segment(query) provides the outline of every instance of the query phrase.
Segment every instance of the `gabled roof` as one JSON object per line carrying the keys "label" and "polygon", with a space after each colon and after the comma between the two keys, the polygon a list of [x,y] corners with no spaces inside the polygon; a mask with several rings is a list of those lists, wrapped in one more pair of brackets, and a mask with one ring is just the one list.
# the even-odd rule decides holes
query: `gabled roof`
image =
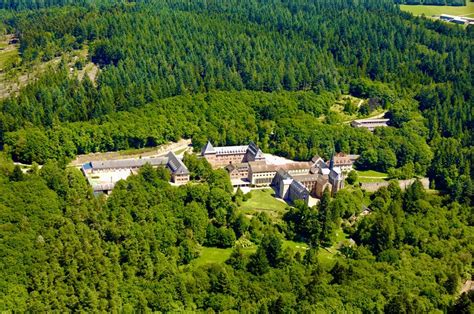
{"label": "gabled roof", "polygon": [[289,188],[298,194],[307,194],[308,192],[308,191],[304,185],[300,182],[294,179]]}
{"label": "gabled roof", "polygon": [[323,160],[319,155],[315,155],[311,160],[314,164],[315,163],[319,161],[319,160]]}
{"label": "gabled roof", "polygon": [[287,174],[289,173],[282,169],[279,169],[276,174],[275,176],[280,178],[284,180],[287,179],[292,179],[291,175]]}
{"label": "gabled roof", "polygon": [[354,162],[355,161],[360,157],[360,155],[354,154],[348,154],[347,156],[350,160]]}
{"label": "gabled roof", "polygon": [[224,155],[229,154],[227,155],[240,154],[245,154],[248,148],[248,146],[224,146],[222,147],[215,147],[214,150],[218,155]]}
{"label": "gabled roof", "polygon": [[329,175],[330,171],[330,169],[328,168],[320,168],[320,171],[322,175]]}
{"label": "gabled roof", "polygon": [[225,166],[225,168],[229,173],[236,169],[236,166],[235,165],[231,163],[232,164],[227,164],[229,165]]}
{"label": "gabled roof", "polygon": [[247,163],[239,163],[233,164],[235,163],[231,163],[226,166],[225,165],[225,169],[229,172],[231,172],[235,170],[236,169],[239,171],[248,171],[249,167],[249,164]]}
{"label": "gabled roof", "polygon": [[343,153],[338,153],[333,157],[334,159],[334,166],[345,165],[352,165],[353,163],[349,156]]}
{"label": "gabled roof", "polygon": [[253,162],[249,162],[249,166],[252,173],[267,172],[276,172],[279,167],[280,166],[275,165],[271,165],[264,163],[266,162],[259,161],[255,161]]}
{"label": "gabled roof", "polygon": [[304,174],[302,175],[294,175],[293,178],[298,181],[303,183],[304,182],[313,182],[317,181],[317,179],[321,176],[318,174]]}
{"label": "gabled roof", "polygon": [[155,158],[131,159],[116,160],[98,161],[94,161],[90,162],[90,166],[95,170],[102,169],[121,169],[134,168],[138,168],[148,163],[153,166],[163,165],[167,163],[167,158],[157,157]]}
{"label": "gabled roof", "polygon": [[168,157],[168,161],[167,165],[168,167],[172,172],[174,174],[186,175],[189,174],[189,171],[182,161],[172,152],[169,152],[167,156]]}
{"label": "gabled roof", "polygon": [[342,172],[340,168],[339,167],[335,167],[332,169],[331,170],[329,174],[329,177],[334,180],[342,180]]}
{"label": "gabled roof", "polygon": [[249,144],[247,151],[255,160],[263,159],[265,158],[263,153],[253,141],[252,140]]}
{"label": "gabled roof", "polygon": [[213,146],[209,140],[206,145],[202,148],[201,154],[203,155],[210,154],[215,154],[216,152],[215,148]]}

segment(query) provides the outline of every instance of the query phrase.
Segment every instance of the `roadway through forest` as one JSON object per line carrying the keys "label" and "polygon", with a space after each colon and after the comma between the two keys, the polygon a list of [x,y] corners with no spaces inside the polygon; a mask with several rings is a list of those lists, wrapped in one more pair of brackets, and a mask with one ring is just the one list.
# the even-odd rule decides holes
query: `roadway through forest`
{"label": "roadway through forest", "polygon": [[79,167],[83,165],[84,163],[92,161],[112,160],[129,159],[133,158],[150,157],[157,157],[162,156],[166,154],[170,151],[179,152],[177,155],[182,155],[186,151],[190,149],[191,141],[190,139],[182,139],[177,142],[172,142],[153,148],[141,150],[137,150],[136,152],[131,151],[130,153],[117,151],[118,152],[108,152],[92,153],[83,155],[79,155],[68,165],[72,166]]}

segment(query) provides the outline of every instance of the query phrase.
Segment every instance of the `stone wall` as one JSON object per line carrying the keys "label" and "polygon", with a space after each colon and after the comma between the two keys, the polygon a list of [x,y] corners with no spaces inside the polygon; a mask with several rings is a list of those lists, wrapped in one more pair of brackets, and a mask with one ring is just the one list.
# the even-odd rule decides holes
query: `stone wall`
{"label": "stone wall", "polygon": [[[378,190],[380,188],[385,186],[386,188],[389,184],[389,181],[383,181],[385,182],[364,183],[360,184],[361,188],[369,192],[374,192]],[[416,180],[417,179],[410,179],[406,180],[398,180],[401,189],[404,190]],[[429,179],[427,178],[423,178],[419,179],[425,189],[429,189]]]}

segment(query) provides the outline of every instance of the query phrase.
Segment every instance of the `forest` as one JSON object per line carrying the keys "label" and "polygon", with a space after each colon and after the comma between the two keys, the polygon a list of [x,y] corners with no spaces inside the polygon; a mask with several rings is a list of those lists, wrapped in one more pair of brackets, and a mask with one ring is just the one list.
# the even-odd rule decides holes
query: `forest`
{"label": "forest", "polygon": [[[416,182],[404,193],[395,183],[370,196],[371,215],[355,224],[349,224],[347,218],[360,210],[363,194],[360,189],[352,192],[344,190],[333,198],[325,193],[318,208],[310,208],[299,202],[289,209],[281,222],[275,223],[265,214],[249,218],[236,210],[242,199],[242,194],[232,192],[227,175],[223,170],[212,170],[205,160],[190,155],[184,159],[197,183],[178,187],[169,186],[169,173],[163,168],[143,167],[137,175],[119,183],[109,198],[95,197],[78,169],[62,168],[54,161],[49,161],[40,169],[34,167],[28,175],[3,158],[0,175],[1,255],[0,306],[1,310],[34,311],[202,311],[227,311],[276,313],[291,312],[315,313],[320,311],[414,313],[439,310],[455,313],[471,313],[473,293],[455,299],[462,280],[470,273],[473,247],[472,210],[468,201],[458,202],[446,197],[429,194]],[[192,265],[203,246],[234,247],[232,254],[224,264]],[[343,243],[332,264],[321,264],[318,254],[334,242],[334,234],[342,222],[344,230],[356,241]],[[281,245],[285,239],[307,242],[310,248],[303,254]],[[253,253],[244,251],[239,245],[245,239],[259,246]]]}
{"label": "forest", "polygon": [[[296,0],[169,1],[165,0],[122,1],[104,0],[66,1],[14,0],[0,2],[0,31],[18,38],[20,59],[17,71],[28,71],[48,64],[44,71],[15,94],[0,100],[0,311],[143,311],[334,312],[433,312],[472,313],[474,293],[459,295],[460,284],[472,277],[473,234],[474,112],[472,81],[474,30],[403,13],[392,0]],[[328,158],[335,152],[358,154],[357,169],[382,171],[394,179],[429,177],[431,189],[426,191],[417,181],[404,192],[394,183],[371,194],[351,186],[332,197],[325,195],[317,207],[310,208],[299,202],[288,208],[282,219],[276,222],[263,213],[250,218],[238,210],[248,196],[232,190],[226,173],[189,154],[185,157],[193,182],[179,188],[168,185],[169,172],[148,167],[118,184],[109,198],[95,196],[79,170],[66,166],[78,154],[152,147],[183,138],[190,138],[197,152],[209,139],[217,145],[241,145],[253,139],[264,151],[297,160],[310,160],[315,154]],[[373,132],[351,127],[344,117],[365,118],[383,111],[391,126]],[[206,247],[233,249],[226,263],[194,264]],[[336,232],[343,232],[351,240],[339,245],[331,264],[321,263],[320,256],[336,243]],[[100,69],[95,80],[73,74],[90,62]],[[338,113],[333,105],[348,95],[364,100],[360,107],[347,100]],[[303,253],[284,246],[285,241],[304,243],[309,249]],[[372,214],[353,222],[365,206],[370,208]],[[12,162],[33,164],[28,174]],[[69,54],[87,52],[71,64]],[[249,252],[241,243],[251,243],[254,250]]]}
{"label": "forest", "polygon": [[395,0],[394,2],[398,4],[417,5],[429,5],[446,6],[444,5],[453,6],[465,6],[468,0]]}

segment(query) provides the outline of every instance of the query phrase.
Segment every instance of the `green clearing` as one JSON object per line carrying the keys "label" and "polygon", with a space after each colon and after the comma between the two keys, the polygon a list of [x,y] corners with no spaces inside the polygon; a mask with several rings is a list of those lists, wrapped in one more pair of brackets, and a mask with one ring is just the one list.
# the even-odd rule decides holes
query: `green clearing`
{"label": "green clearing", "polygon": [[[226,248],[202,247],[200,256],[191,263],[195,266],[200,266],[215,263],[220,264],[225,262],[230,256],[234,248]],[[295,253],[299,252],[304,255],[309,246],[305,243],[300,243],[292,241],[286,240],[282,240],[282,248],[291,248]],[[321,248],[322,255],[320,257],[326,265],[330,265],[332,260],[332,254],[322,249]],[[249,255],[255,252],[258,246],[253,246],[251,247],[241,249],[245,253],[243,254]]]}
{"label": "green clearing", "polygon": [[359,177],[357,181],[359,183],[374,183],[387,181],[387,178],[377,177]]}
{"label": "green clearing", "polygon": [[332,246],[328,248],[320,248],[318,252],[318,260],[323,268],[327,270],[331,269],[334,265],[335,262],[334,257],[336,256],[340,242],[348,239],[348,235],[343,232],[342,228],[340,228],[336,231],[335,236],[335,240],[333,246]]}
{"label": "green clearing", "polygon": [[18,46],[16,45],[12,48],[0,49],[0,71],[16,62],[19,58]]}
{"label": "green clearing", "polygon": [[[335,101],[335,103],[331,106],[330,111],[336,116],[336,120],[342,123],[348,123],[354,120],[359,119],[367,119],[373,117],[377,117],[385,113],[385,110],[381,108],[375,110],[366,116],[360,116],[356,113],[350,114],[344,111],[345,102],[349,101],[358,108],[365,102],[368,100],[359,98],[349,95],[342,95],[339,99]],[[322,121],[326,118],[324,116],[317,118]]]}
{"label": "green clearing", "polygon": [[231,254],[233,249],[231,248],[221,249],[223,248],[202,247],[200,254],[200,256],[191,263],[195,266],[200,266],[213,263],[223,263],[229,258]]}
{"label": "green clearing", "polygon": [[357,170],[357,172],[359,176],[368,177],[383,178],[387,178],[388,176],[388,174],[386,173],[380,172],[373,170]]}
{"label": "green clearing", "polygon": [[445,14],[452,15],[474,15],[474,2],[468,2],[466,6],[437,6],[415,5],[400,5],[401,10],[409,12],[415,15],[420,15],[424,14],[425,16],[429,16]]}
{"label": "green clearing", "polygon": [[284,202],[275,198],[275,192],[271,189],[264,189],[262,190],[252,190],[250,199],[242,203],[239,209],[245,214],[253,215],[259,212],[266,212],[271,217],[280,217],[285,211],[288,205]]}
{"label": "green clearing", "polygon": [[[230,256],[234,248],[228,248],[202,247],[200,256],[191,263],[195,266],[199,266],[214,263],[224,263]],[[300,253],[304,254],[308,247],[306,243],[299,243],[292,241],[285,240],[281,242],[284,249],[285,248],[290,247],[295,253],[299,251]],[[241,249],[243,250],[244,254],[249,255],[255,252],[258,246],[253,246],[251,247]]]}
{"label": "green clearing", "polygon": [[303,255],[308,249],[308,245],[305,243],[301,242],[296,242],[288,240],[284,240],[283,243],[283,248],[291,248],[295,253],[298,252],[302,253]]}
{"label": "green clearing", "polygon": [[155,151],[160,147],[158,146],[156,147],[150,147],[134,149],[130,149],[118,151],[119,154],[122,155],[133,155],[142,153],[146,153]]}
{"label": "green clearing", "polygon": [[367,170],[363,171],[357,170],[358,175],[358,179],[357,182],[366,183],[382,182],[385,181],[388,177],[389,176],[385,173],[372,170]]}

